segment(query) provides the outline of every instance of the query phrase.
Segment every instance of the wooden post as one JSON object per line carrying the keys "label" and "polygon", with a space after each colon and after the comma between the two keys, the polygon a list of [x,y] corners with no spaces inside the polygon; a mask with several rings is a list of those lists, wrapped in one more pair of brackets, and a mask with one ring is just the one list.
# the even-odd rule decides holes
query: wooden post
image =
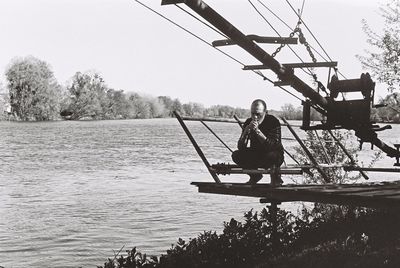
{"label": "wooden post", "polygon": [[271,213],[271,225],[272,229],[271,236],[272,247],[272,251],[274,255],[278,253],[278,248],[277,248],[279,244],[278,234],[277,230],[278,226],[277,217],[278,206],[278,202],[274,201],[270,203],[269,209],[269,213]]}
{"label": "wooden post", "polygon": [[207,168],[209,172],[215,181],[217,183],[221,183],[221,182],[218,176],[215,172],[211,167],[207,159],[195,140],[189,130],[180,116],[175,110],[174,112],[173,112],[175,116],[185,132],[192,144],[198,154]]}

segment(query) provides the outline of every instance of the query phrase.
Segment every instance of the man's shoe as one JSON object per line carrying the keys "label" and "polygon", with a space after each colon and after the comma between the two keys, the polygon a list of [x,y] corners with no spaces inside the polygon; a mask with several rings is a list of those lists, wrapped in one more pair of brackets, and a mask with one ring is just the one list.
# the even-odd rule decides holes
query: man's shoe
{"label": "man's shoe", "polygon": [[263,177],[263,175],[261,174],[249,174],[250,178],[248,182],[246,183],[249,184],[257,184],[257,182],[261,180]]}

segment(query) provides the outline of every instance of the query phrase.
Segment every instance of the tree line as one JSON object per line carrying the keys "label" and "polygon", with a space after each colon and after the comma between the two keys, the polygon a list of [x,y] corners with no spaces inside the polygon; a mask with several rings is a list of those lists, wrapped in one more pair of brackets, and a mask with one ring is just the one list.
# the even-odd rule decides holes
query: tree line
{"label": "tree line", "polygon": [[[236,108],[226,105],[215,105],[208,107],[196,102],[182,103],[179,99],[166,96],[153,97],[132,92],[126,92],[109,87],[98,72],[76,72],[66,85],[61,85],[56,79],[48,63],[32,56],[21,58],[15,58],[9,65],[5,73],[7,84],[6,86],[0,84],[0,111],[6,111],[0,114],[0,119],[5,119],[7,115],[17,120],[28,121],[40,121],[57,120],[61,118],[74,120],[89,119],[135,119],[164,118],[173,116],[173,110],[184,116],[195,117],[208,117],[231,118],[236,115],[240,118],[246,118],[250,116],[250,109]],[[295,107],[291,104],[286,104],[281,107],[281,111],[271,111],[274,115],[283,116],[290,120],[302,120],[302,107]],[[315,115],[313,118],[319,119]]]}
{"label": "tree line", "polygon": [[168,96],[153,97],[111,88],[106,83],[98,72],[76,72],[72,77],[67,85],[60,85],[56,79],[48,63],[32,56],[21,58],[15,58],[10,64],[5,73],[7,86],[0,85],[0,111],[6,111],[1,116],[8,114],[21,121],[37,121],[56,120],[62,118],[66,118],[74,120],[87,119],[137,119],[170,117],[175,110],[185,116],[204,117],[231,117],[235,114],[240,117],[247,117],[250,113],[248,109],[236,108],[224,105],[216,105],[206,108],[201,104],[193,102],[183,103],[177,98],[173,99]]}

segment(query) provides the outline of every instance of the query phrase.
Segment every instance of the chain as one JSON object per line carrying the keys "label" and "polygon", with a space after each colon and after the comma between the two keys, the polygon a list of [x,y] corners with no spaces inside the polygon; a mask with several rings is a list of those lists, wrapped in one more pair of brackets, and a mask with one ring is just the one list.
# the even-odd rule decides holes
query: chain
{"label": "chain", "polygon": [[313,62],[316,63],[317,61],[317,59],[316,59],[314,54],[313,53],[309,44],[306,40],[306,39],[303,33],[302,34],[302,30],[298,27],[297,26],[297,31],[299,34],[299,42],[305,46]]}
{"label": "chain", "polygon": [[[282,48],[286,46],[286,44],[281,44],[276,50],[275,52],[270,55],[273,57],[274,57],[280,52]],[[297,27],[289,34],[289,38],[293,38],[294,34],[298,31],[299,28]]]}
{"label": "chain", "polygon": [[[311,49],[311,47],[307,41],[300,27],[301,23],[301,21],[299,20],[294,30],[289,34],[289,38],[293,38],[293,36],[297,33],[298,33],[299,39],[300,44],[304,45],[312,60],[312,62],[316,63],[317,61],[314,54]],[[318,91],[321,90],[327,94],[327,92],[325,86],[319,81],[317,76],[314,72],[310,70],[311,73],[314,80],[317,85]],[[274,57],[282,50],[282,48],[286,46],[286,44],[281,44],[271,56]]]}
{"label": "chain", "polygon": [[[309,44],[306,40],[306,39],[302,31],[299,27],[300,23],[298,23],[297,30],[299,37],[299,42],[305,46],[312,60],[312,62],[316,63],[317,61],[317,59],[315,57],[314,53],[313,53]],[[314,81],[317,85],[318,91],[321,90],[325,93],[328,94],[328,93],[325,87],[318,79],[317,75],[313,72],[312,71],[312,76],[314,80]]]}

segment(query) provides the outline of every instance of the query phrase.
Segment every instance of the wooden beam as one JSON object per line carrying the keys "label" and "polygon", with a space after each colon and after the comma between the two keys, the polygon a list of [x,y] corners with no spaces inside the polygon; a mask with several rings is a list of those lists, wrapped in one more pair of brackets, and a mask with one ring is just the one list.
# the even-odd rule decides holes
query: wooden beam
{"label": "wooden beam", "polygon": [[[283,37],[267,37],[255,35],[246,35],[246,37],[253,41],[258,43],[279,44],[297,44],[298,39],[297,38]],[[236,45],[237,43],[231,39],[225,39],[221,40],[217,40],[212,42],[213,47],[227,46],[232,45]]]}
{"label": "wooden beam", "polygon": [[[281,64],[285,67],[290,68],[311,68],[328,67],[330,68],[337,67],[337,62],[315,62],[317,63],[311,62],[307,62],[309,63],[289,63]],[[243,70],[253,70],[270,69],[270,67],[266,65],[247,65],[243,67]]]}
{"label": "wooden beam", "polygon": [[252,185],[240,183],[220,183],[222,184],[199,182],[191,182],[198,187],[199,192],[208,193],[231,195],[254,197],[265,199],[265,201],[286,202],[300,201],[324,203],[343,205],[350,205],[366,207],[389,208],[400,209],[400,181],[393,182],[366,184],[348,184],[296,185],[286,185],[277,187],[273,187],[268,184],[260,184]]}

